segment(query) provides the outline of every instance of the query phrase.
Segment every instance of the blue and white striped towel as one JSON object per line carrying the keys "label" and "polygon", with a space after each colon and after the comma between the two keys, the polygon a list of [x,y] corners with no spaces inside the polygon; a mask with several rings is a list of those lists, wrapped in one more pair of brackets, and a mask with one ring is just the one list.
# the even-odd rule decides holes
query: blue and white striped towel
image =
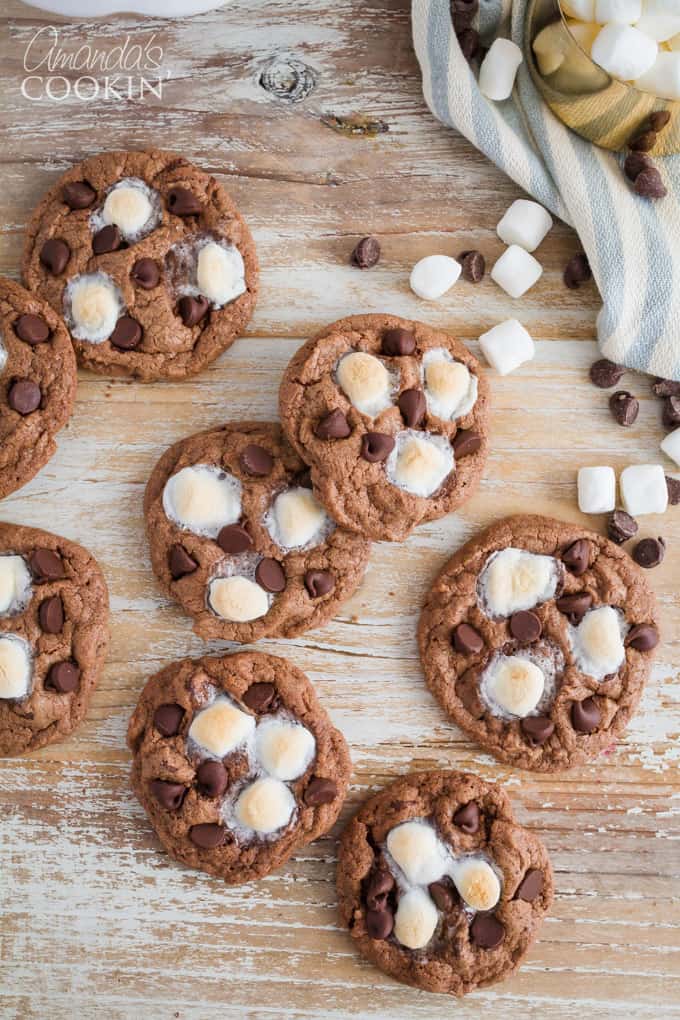
{"label": "blue and white striped towel", "polygon": [[[436,118],[457,129],[532,196],[577,230],[603,300],[597,324],[601,353],[618,364],[680,381],[680,155],[660,160],[658,165],[668,191],[667,197],[655,203],[634,195],[622,173],[623,158],[592,145],[565,127],[551,112],[534,86],[526,61],[520,67],[513,96],[504,103],[493,103],[480,94],[475,76],[463,57],[452,26],[449,0],[412,0],[414,46],[422,69],[425,99]],[[480,32],[485,45],[497,34],[509,36],[521,46],[527,0],[480,0]]]}

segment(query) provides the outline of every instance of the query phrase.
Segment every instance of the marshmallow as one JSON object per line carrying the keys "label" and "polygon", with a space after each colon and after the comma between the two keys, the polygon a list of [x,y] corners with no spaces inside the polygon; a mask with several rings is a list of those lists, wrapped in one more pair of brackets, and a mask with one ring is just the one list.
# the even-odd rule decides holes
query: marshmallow
{"label": "marshmallow", "polygon": [[239,575],[232,576],[215,578],[210,582],[207,599],[209,607],[220,617],[232,622],[248,622],[263,617],[270,609],[270,595],[252,579]]}
{"label": "marshmallow", "polygon": [[493,280],[513,298],[519,298],[531,288],[540,278],[543,272],[542,266],[532,255],[517,244],[511,244],[496,262],[493,267],[490,274]]}
{"label": "marshmallow", "polygon": [[77,339],[99,344],[107,339],[113,331],[117,321],[124,310],[122,294],[110,278],[103,271],[77,276],[70,281],[65,290],[64,299],[66,317],[69,323],[72,335]]}
{"label": "marshmallow", "polygon": [[7,361],[8,356],[8,352],[6,347],[0,334],[0,373],[3,371]]}
{"label": "marshmallow", "polygon": [[561,0],[561,6],[564,12],[567,16],[588,22],[594,22],[595,4],[595,0]]}
{"label": "marshmallow", "polygon": [[500,323],[483,334],[479,338],[481,349],[488,363],[501,375],[506,375],[513,371],[522,364],[534,358],[535,354],[535,345],[531,336],[518,320],[510,319]]}
{"label": "marshmallow", "polygon": [[422,360],[425,385],[425,393],[428,410],[431,415],[447,420],[462,417],[470,412],[477,399],[478,385],[477,379],[463,363],[455,361],[449,352],[441,348],[426,351]]}
{"label": "marshmallow", "polygon": [[256,727],[254,717],[242,711],[227,698],[218,698],[212,704],[195,715],[188,732],[189,738],[212,755],[221,758],[247,742]]}
{"label": "marshmallow", "polygon": [[510,40],[503,38],[497,38],[492,44],[482,62],[479,74],[479,89],[489,99],[496,101],[502,101],[508,99],[512,92],[518,68],[522,62],[523,56],[520,47]]}
{"label": "marshmallow", "polygon": [[436,300],[445,294],[457,281],[462,270],[461,264],[451,257],[443,255],[432,255],[422,258],[412,269],[409,282],[412,290],[419,297],[426,300]]}
{"label": "marshmallow", "polygon": [[424,890],[416,888],[408,891],[399,898],[397,909],[394,920],[394,934],[399,943],[413,950],[424,948],[430,941],[437,927],[439,915],[436,906],[428,894]]}
{"label": "marshmallow", "polygon": [[30,692],[32,673],[32,657],[30,647],[24,639],[15,634],[5,634],[0,637],[0,699],[20,699]]}
{"label": "marshmallow", "polygon": [[623,470],[620,477],[620,486],[623,505],[627,512],[634,516],[649,514],[658,514],[665,513],[668,505],[668,492],[664,469],[661,465],[631,465]]}
{"label": "marshmallow", "polygon": [[31,591],[31,575],[23,557],[19,555],[0,555],[0,614],[9,615],[23,609],[30,599]]}
{"label": "marshmallow", "polygon": [[594,21],[600,24],[616,23],[631,25],[638,21],[642,14],[642,0],[595,0],[595,6]]}
{"label": "marshmallow", "polygon": [[665,44],[670,51],[675,52],[680,51],[680,32],[669,40]]}
{"label": "marshmallow", "polygon": [[516,717],[528,716],[538,705],[544,693],[546,679],[542,669],[534,662],[520,655],[500,655],[494,659],[484,672],[481,684],[486,698],[504,712]]}
{"label": "marshmallow", "polygon": [[240,795],[234,807],[234,812],[238,822],[246,828],[262,834],[271,834],[287,825],[295,810],[295,800],[290,790],[280,780],[270,777],[265,777],[257,780],[247,787]]}
{"label": "marshmallow", "polygon": [[556,72],[563,63],[569,47],[569,41],[565,36],[561,20],[548,25],[538,33],[532,43],[532,47],[540,73],[546,77]]}
{"label": "marshmallow", "polygon": [[446,872],[449,865],[449,853],[431,825],[419,820],[414,820],[399,824],[388,833],[386,841],[387,851],[403,873],[407,881],[414,884],[427,885],[441,878]]}
{"label": "marshmallow", "polygon": [[310,731],[300,724],[270,717],[265,719],[257,726],[256,739],[256,753],[259,761],[267,773],[282,781],[294,780],[304,773],[314,757],[316,746],[314,738]]}
{"label": "marshmallow", "polygon": [[455,885],[461,897],[470,908],[476,911],[489,911],[499,902],[501,891],[500,881],[496,873],[487,861],[477,858],[468,858],[456,863],[452,877]]}
{"label": "marshmallow", "polygon": [[578,503],[580,511],[587,514],[605,513],[614,510],[616,501],[616,477],[613,468],[606,466],[579,468],[577,479]]}
{"label": "marshmallow", "polygon": [[[601,26],[595,23],[588,23],[568,20],[567,24],[571,34],[581,48],[586,54],[590,55],[594,40],[601,30]],[[572,66],[571,54],[568,66]],[[590,66],[590,62],[585,62],[585,66]]]}
{"label": "marshmallow", "polygon": [[680,428],[678,428],[668,434],[660,444],[661,450],[680,467]]}
{"label": "marshmallow", "polygon": [[661,98],[672,100],[680,100],[680,52],[666,52],[660,51],[652,67],[643,75],[635,80],[635,86],[643,91],[649,92]]}
{"label": "marshmallow", "polygon": [[353,405],[362,413],[374,417],[392,404],[390,395],[391,383],[390,374],[382,361],[370,354],[363,352],[351,352],[340,359],[336,369],[337,382]]}
{"label": "marshmallow", "polygon": [[200,292],[217,307],[223,306],[239,297],[246,290],[244,261],[238,249],[232,245],[218,243],[211,240],[199,250],[197,261],[197,282]]}
{"label": "marshmallow", "polygon": [[455,465],[453,451],[450,443],[445,437],[424,431],[405,430],[397,435],[395,445],[386,462],[386,476],[392,484],[408,492],[421,497],[428,497],[438,490]]}
{"label": "marshmallow", "polygon": [[591,58],[608,73],[614,77],[626,81],[638,79],[650,69],[656,60],[658,49],[657,43],[646,35],[630,25],[611,23],[604,26],[594,41],[591,51]]}
{"label": "marshmallow", "polygon": [[241,482],[216,466],[205,464],[198,464],[183,468],[167,480],[163,493],[163,509],[168,518],[184,529],[209,538],[216,538],[223,527],[237,522],[241,513]]}
{"label": "marshmallow", "polygon": [[574,660],[578,668],[585,674],[598,681],[610,674],[617,672],[626,657],[623,639],[625,624],[621,613],[612,607],[604,605],[589,611],[577,626],[570,628]]}
{"label": "marshmallow", "polygon": [[507,245],[517,245],[529,252],[533,252],[541,243],[553,225],[552,217],[541,205],[535,202],[523,199],[515,200],[497,225],[497,233],[500,239]]}
{"label": "marshmallow", "polygon": [[[160,203],[156,194],[142,180],[131,178],[117,183],[108,193],[101,212],[101,222],[108,225],[113,224],[117,226],[124,238],[129,240],[138,239],[143,230],[147,228],[146,233],[156,225],[160,219]],[[99,217],[95,215],[93,225],[96,229],[99,225]]]}
{"label": "marshmallow", "polygon": [[265,517],[265,523],[272,538],[281,549],[301,548],[312,544],[319,544],[327,534],[331,523],[324,509],[310,490],[303,487],[299,487],[283,491],[276,497],[270,510]]}
{"label": "marshmallow", "polygon": [[641,17],[636,25],[638,29],[658,42],[663,42],[670,39],[680,32],[680,5],[677,0],[645,0]]}
{"label": "marshmallow", "polygon": [[488,615],[496,618],[507,617],[518,611],[528,610],[554,597],[561,577],[561,569],[553,557],[532,553],[522,549],[510,547],[491,554],[479,576],[478,590],[483,607]]}

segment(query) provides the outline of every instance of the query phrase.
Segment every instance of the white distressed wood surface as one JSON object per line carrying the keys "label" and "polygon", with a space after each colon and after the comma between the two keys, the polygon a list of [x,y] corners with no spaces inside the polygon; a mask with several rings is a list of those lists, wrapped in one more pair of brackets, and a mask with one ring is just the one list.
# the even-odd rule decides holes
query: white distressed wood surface
{"label": "white distressed wood surface", "polygon": [[[670,543],[666,561],[648,577],[659,594],[665,637],[641,711],[614,754],[565,776],[537,777],[497,765],[448,723],[425,688],[416,652],[415,627],[424,592],[451,550],[498,515],[530,509],[578,521],[574,473],[582,464],[652,462],[659,458],[660,413],[643,378],[625,380],[643,402],[636,428],[623,431],[612,422],[603,395],[587,383],[598,300],[593,287],[570,293],[561,285],[561,268],[579,244],[568,228],[557,224],[538,253],[547,272],[518,306],[487,281],[477,288],[462,283],[438,305],[419,304],[406,287],[409,267],[422,254],[479,247],[491,261],[500,251],[494,225],[518,190],[459,137],[437,125],[425,109],[410,44],[407,0],[236,0],[224,10],[182,23],[119,18],[61,27],[62,42],[112,45],[127,35],[158,35],[169,75],[162,102],[89,104],[31,105],[19,93],[24,48],[35,29],[51,21],[14,0],[6,0],[0,39],[0,271],[16,277],[24,224],[33,204],[62,168],[101,148],[161,145],[178,149],[226,180],[253,228],[262,261],[262,296],[248,335],[199,378],[184,384],[142,386],[81,374],[76,411],[54,459],[29,486],[0,505],[0,518],[50,528],[89,545],[104,566],[112,596],[111,653],[88,718],[74,737],[25,759],[0,761],[0,1016],[11,1018],[282,1018],[426,1020],[493,1014],[550,1020],[680,1017],[678,705],[680,508],[642,526]],[[504,380],[492,375],[494,448],[481,490],[460,514],[421,528],[404,546],[375,545],[365,584],[329,626],[294,640],[262,642],[264,648],[288,656],[309,674],[352,749],[355,776],[341,822],[369,792],[405,770],[444,766],[474,769],[508,787],[520,819],[538,830],[551,852],[557,879],[556,905],[524,967],[514,979],[456,1003],[397,985],[358,958],[335,918],[334,873],[337,830],[258,884],[235,890],[167,861],[129,790],[124,728],[146,676],[173,658],[206,650],[180,612],[160,595],[149,567],[141,516],[142,491],[150,469],[166,444],[226,418],[273,416],[279,375],[299,342],[332,317],[366,310],[386,310],[427,319],[469,339],[502,318],[518,314],[539,342],[537,360]],[[293,105],[274,98],[258,84],[269,62],[293,57],[314,69],[317,85],[306,100]],[[356,238],[370,231],[381,237],[381,266],[364,274],[346,265]],[[384,128],[378,134],[342,133],[327,125],[335,116]]]}

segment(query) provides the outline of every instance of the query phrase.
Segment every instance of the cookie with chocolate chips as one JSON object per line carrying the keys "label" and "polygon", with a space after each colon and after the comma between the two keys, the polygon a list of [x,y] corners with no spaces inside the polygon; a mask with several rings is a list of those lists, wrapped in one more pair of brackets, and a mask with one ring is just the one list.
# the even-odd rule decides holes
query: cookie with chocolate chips
{"label": "cookie with chocolate chips", "polygon": [[257,652],[242,652],[229,656],[174,662],[151,678],[145,685],[128,727],[128,742],[133,754],[132,786],[163,846],[175,860],[224,879],[229,884],[240,884],[263,876],[282,865],[294,853],[332,828],[345,797],[352,765],[343,735],[332,726],[307,677],[287,660]]}
{"label": "cookie with chocolate chips", "polygon": [[537,837],[515,821],[509,800],[501,788],[472,775],[451,771],[416,772],[399,779],[365,802],[343,832],[340,843],[337,880],[340,915],[359,951],[382,971],[407,984],[426,990],[459,996],[511,976],[526,955],[553,900],[553,874],[547,852]]}
{"label": "cookie with chocolate chips", "polygon": [[296,353],[286,370],[280,390],[280,413],[284,432],[301,457],[310,465],[313,485],[325,507],[339,524],[375,540],[403,541],[420,522],[437,519],[457,508],[472,495],[480,479],[487,456],[488,387],[476,360],[460,342],[440,331],[417,322],[376,314],[348,317],[329,326]]}
{"label": "cookie with chocolate chips", "polygon": [[290,637],[325,623],[360,585],[370,553],[369,541],[335,524],[310,489],[307,468],[283,437],[279,425],[244,421],[209,430],[178,442],[163,455],[153,471],[145,493],[145,513],[153,568],[163,587],[194,619],[196,632],[206,638],[219,638],[247,643],[266,637]]}
{"label": "cookie with chocolate chips", "polygon": [[251,318],[257,294],[258,270],[253,238],[230,197],[216,179],[175,154],[152,150],[144,152],[108,152],[88,159],[63,175],[44,197],[29,224],[22,271],[27,287],[65,318],[80,364],[97,372],[147,380],[184,378],[201,370],[232,344]]}
{"label": "cookie with chocolate chips", "polygon": [[9,756],[31,751],[68,736],[83,719],[103,667],[108,641],[108,595],[105,581],[97,562],[88,551],[76,543],[42,530],[2,522],[0,526],[0,754]]}
{"label": "cookie with chocolate chips", "polygon": [[609,748],[622,733],[637,708],[659,638],[655,598],[638,567],[626,553],[605,537],[576,526],[540,516],[515,516],[496,523],[461,548],[445,566],[429,591],[419,624],[420,654],[428,686],[449,716],[480,745],[508,764],[536,771],[555,772],[580,764]]}

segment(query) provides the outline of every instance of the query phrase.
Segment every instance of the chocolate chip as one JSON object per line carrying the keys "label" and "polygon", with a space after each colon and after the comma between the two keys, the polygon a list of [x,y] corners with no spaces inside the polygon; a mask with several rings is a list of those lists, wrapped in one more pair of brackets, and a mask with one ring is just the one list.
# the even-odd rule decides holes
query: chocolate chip
{"label": "chocolate chip", "polygon": [[43,244],[40,252],[39,259],[42,265],[49,271],[51,275],[60,275],[66,267],[70,259],[71,252],[67,243],[61,239],[50,239]]}
{"label": "chocolate chip", "polygon": [[177,580],[194,572],[198,567],[198,563],[186,550],[181,544],[175,544],[169,549],[168,562],[170,572],[173,579]]}
{"label": "chocolate chip", "polygon": [[167,201],[167,206],[171,213],[178,216],[186,216],[199,215],[202,211],[203,206],[198,198],[188,189],[180,186],[176,186],[169,190]]}
{"label": "chocolate chip", "polygon": [[555,726],[551,719],[545,716],[527,716],[520,721],[520,728],[531,744],[538,746],[542,745],[551,737],[555,730]]}
{"label": "chocolate chip", "polygon": [[276,689],[273,684],[266,682],[256,682],[249,687],[242,697],[243,703],[254,712],[258,714],[264,713],[272,707],[276,698]]}
{"label": "chocolate chip", "polygon": [[581,701],[572,703],[571,714],[572,726],[576,732],[587,734],[594,732],[600,724],[601,720],[601,712],[596,702],[591,696]]}
{"label": "chocolate chip", "polygon": [[117,251],[121,246],[123,240],[119,228],[113,223],[102,228],[93,235],[92,240],[92,250],[95,255],[101,255]]}
{"label": "chocolate chip", "polygon": [[304,576],[304,584],[311,598],[319,598],[326,595],[334,589],[335,585],[335,578],[333,574],[327,571],[313,570],[308,570]]}
{"label": "chocolate chip", "polygon": [[672,116],[668,110],[659,110],[652,113],[649,118],[650,129],[657,133],[662,131],[667,126]]}
{"label": "chocolate chip", "polygon": [[562,596],[556,600],[556,606],[559,611],[570,618],[571,622],[575,624],[579,623],[591,606],[593,601],[592,595],[586,591]]}
{"label": "chocolate chip", "polygon": [[89,207],[95,202],[97,192],[85,181],[67,183],[63,188],[62,193],[63,202],[68,205],[71,210],[81,210]]}
{"label": "chocolate chip", "polygon": [[148,290],[155,288],[160,281],[161,273],[159,266],[152,258],[145,257],[137,260],[133,265],[130,276],[134,283],[143,289]]}
{"label": "chocolate chip", "polygon": [[530,868],[525,874],[515,894],[515,899],[519,899],[528,902],[532,902],[542,893],[544,882],[544,877],[543,873],[540,869]]}
{"label": "chocolate chip", "polygon": [[19,339],[33,346],[46,342],[50,336],[50,330],[45,320],[39,315],[27,313],[20,316],[14,323],[14,330]]}
{"label": "chocolate chip", "polygon": [[374,267],[378,262],[380,258],[381,252],[380,244],[376,238],[372,236],[367,236],[360,240],[352,252],[351,261],[356,266],[361,269],[368,269]]}
{"label": "chocolate chip", "polygon": [[639,566],[648,569],[658,566],[662,561],[664,557],[666,544],[663,538],[660,537],[656,539],[652,538],[647,538],[642,540],[635,545],[632,552],[632,557]]}
{"label": "chocolate chip", "polygon": [[626,369],[622,366],[616,364],[607,359],[600,359],[592,364],[590,370],[590,380],[596,386],[603,389],[610,388],[616,385],[625,373]]}
{"label": "chocolate chip", "polygon": [[457,32],[457,39],[464,57],[468,63],[472,63],[481,54],[480,37],[478,31],[471,27]]}
{"label": "chocolate chip", "polygon": [[118,349],[123,350],[131,350],[136,348],[140,343],[142,339],[143,331],[139,322],[130,316],[124,315],[118,319],[113,331],[109,338],[111,344]]}
{"label": "chocolate chip", "polygon": [[624,164],[624,172],[630,181],[634,182],[639,174],[645,170],[650,169],[654,169],[654,163],[650,157],[644,153],[640,152],[632,152],[626,158]]}
{"label": "chocolate chip", "polygon": [[315,807],[332,802],[337,796],[338,790],[336,782],[332,779],[320,777],[313,777],[306,788],[304,794],[304,801],[308,806]]}
{"label": "chocolate chip", "polygon": [[591,548],[591,543],[585,539],[578,539],[569,546],[562,554],[562,560],[568,570],[576,576],[582,575],[588,568],[590,564]]}
{"label": "chocolate chip", "polygon": [[281,564],[274,558],[264,557],[258,564],[255,571],[255,578],[258,584],[266,591],[272,593],[279,593],[285,590],[286,584],[286,577],[285,572]]}
{"label": "chocolate chip", "polygon": [[518,611],[511,616],[509,625],[510,631],[513,637],[521,644],[529,644],[534,642],[540,638],[542,631],[542,625],[538,616],[534,613],[530,611]]}
{"label": "chocolate chip", "polygon": [[223,527],[220,531],[217,538],[217,543],[224,552],[230,555],[237,555],[247,551],[253,547],[253,540],[245,528],[238,524],[234,524]]}
{"label": "chocolate chip", "polygon": [[192,327],[196,325],[207,315],[209,308],[209,302],[204,296],[200,295],[195,297],[186,295],[179,299],[178,306],[178,312],[184,325],[188,327]]}
{"label": "chocolate chip", "polygon": [[254,444],[250,444],[241,451],[239,460],[242,469],[252,476],[259,477],[264,477],[270,474],[274,465],[274,459],[269,451],[260,445]]}
{"label": "chocolate chip", "polygon": [[657,169],[649,169],[641,172],[637,177],[635,181],[634,188],[635,192],[641,197],[653,199],[659,199],[666,196],[667,191],[660,174]]}
{"label": "chocolate chip", "polygon": [[610,540],[619,545],[623,544],[635,535],[638,530],[638,525],[635,519],[629,514],[622,510],[615,510],[608,519],[607,532]]}
{"label": "chocolate chip", "polygon": [[316,436],[322,440],[339,439],[347,438],[352,431],[345,415],[341,410],[337,408],[331,411],[318,421],[314,431]]}
{"label": "chocolate chip", "polygon": [[478,805],[475,801],[470,801],[455,812],[453,816],[453,824],[467,834],[473,835],[479,830],[480,820],[480,813]]}
{"label": "chocolate chip", "polygon": [[221,762],[213,760],[208,760],[201,763],[196,773],[197,785],[199,791],[202,795],[212,799],[221,797],[227,788],[228,782],[228,776],[227,771]]}
{"label": "chocolate chip", "polygon": [[460,459],[476,452],[481,448],[482,442],[482,436],[474,430],[458,430],[452,442],[452,446],[455,458]]}
{"label": "chocolate chip", "polygon": [[472,654],[476,655],[481,651],[484,646],[484,642],[482,636],[470,625],[466,623],[460,623],[454,630],[452,636],[452,643],[455,650],[464,655]]}
{"label": "chocolate chip", "polygon": [[38,610],[38,617],[40,626],[44,633],[57,634],[61,632],[64,624],[64,613],[62,599],[58,596],[53,596],[42,601]]}
{"label": "chocolate chip", "polygon": [[659,634],[657,628],[650,624],[639,624],[632,627],[628,633],[625,640],[625,645],[639,651],[644,652],[649,651],[656,647],[659,641]]}
{"label": "chocolate chip", "polygon": [[170,737],[176,735],[180,728],[184,715],[184,710],[180,705],[172,703],[167,703],[159,706],[154,712],[153,721],[154,726],[159,733],[165,737]]}
{"label": "chocolate chip", "polygon": [[430,895],[438,909],[443,913],[450,913],[458,901],[455,890],[448,880],[440,880],[429,884],[428,889]]}
{"label": "chocolate chip", "polygon": [[169,811],[177,811],[181,806],[187,791],[186,787],[182,784],[163,780],[155,779],[150,782],[149,787],[152,794],[162,807]]}
{"label": "chocolate chip", "polygon": [[651,130],[647,130],[632,137],[628,142],[628,147],[635,152],[648,152],[653,148],[657,141],[656,131]]}
{"label": "chocolate chip", "polygon": [[68,661],[64,661],[52,665],[49,671],[47,678],[46,685],[53,688],[59,693],[71,693],[78,687],[80,676],[80,670],[74,662]]}
{"label": "chocolate chip", "polygon": [[566,266],[563,273],[563,282],[568,289],[578,289],[581,284],[586,282],[591,279],[592,273],[587,256],[584,252],[578,252],[569,261]]}
{"label": "chocolate chip", "polygon": [[222,845],[226,842],[226,830],[221,824],[215,823],[202,823],[192,826],[189,830],[189,839],[193,844],[202,849],[211,849],[216,848]]}
{"label": "chocolate chip", "polygon": [[461,264],[462,268],[462,275],[465,280],[475,284],[480,282],[484,278],[486,265],[484,257],[478,250],[464,251],[459,255],[458,260]]}
{"label": "chocolate chip", "polygon": [[391,357],[405,356],[412,355],[416,349],[416,338],[414,332],[401,327],[388,329],[383,333],[382,342],[382,353]]}
{"label": "chocolate chip", "polygon": [[667,380],[659,377],[655,379],[654,383],[652,385],[652,389],[655,395],[659,397],[680,396],[680,381]]}
{"label": "chocolate chip", "polygon": [[680,480],[666,475],[666,480],[668,492],[669,505],[676,505],[680,504]]}
{"label": "chocolate chip", "polygon": [[676,396],[671,396],[664,399],[662,414],[662,420],[665,427],[674,428],[680,424],[680,397]]}
{"label": "chocolate chip", "polygon": [[19,378],[12,383],[9,389],[7,398],[10,407],[18,413],[25,416],[33,412],[39,408],[41,402],[42,396],[40,388],[35,382],[29,379]]}
{"label": "chocolate chip", "polygon": [[361,446],[361,456],[367,461],[371,463],[381,462],[387,459],[395,445],[395,441],[393,437],[388,435],[376,432],[368,432],[362,437]]}
{"label": "chocolate chip", "polygon": [[35,549],[31,555],[29,560],[29,564],[35,581],[39,583],[61,579],[64,575],[63,562],[60,556],[51,550],[43,547]]}
{"label": "chocolate chip", "polygon": [[371,939],[378,940],[383,940],[387,939],[393,930],[394,922],[392,911],[387,908],[379,911],[371,910],[366,911],[365,924],[367,933]]}
{"label": "chocolate chip", "polygon": [[408,389],[401,393],[398,400],[398,407],[405,423],[408,428],[417,428],[422,422],[425,417],[427,408],[426,401],[424,394],[420,389]]}
{"label": "chocolate chip", "polygon": [[503,940],[505,933],[505,929],[501,922],[493,915],[483,914],[476,914],[470,926],[470,933],[472,942],[477,946],[484,949],[492,949],[500,945]]}
{"label": "chocolate chip", "polygon": [[380,866],[370,875],[365,894],[366,904],[369,910],[373,910],[378,911],[386,909],[387,905],[388,896],[395,886],[395,880],[389,871],[384,866]]}
{"label": "chocolate chip", "polygon": [[631,426],[637,419],[639,412],[639,402],[630,392],[621,390],[616,392],[610,397],[609,406],[613,416],[617,423],[622,426]]}

